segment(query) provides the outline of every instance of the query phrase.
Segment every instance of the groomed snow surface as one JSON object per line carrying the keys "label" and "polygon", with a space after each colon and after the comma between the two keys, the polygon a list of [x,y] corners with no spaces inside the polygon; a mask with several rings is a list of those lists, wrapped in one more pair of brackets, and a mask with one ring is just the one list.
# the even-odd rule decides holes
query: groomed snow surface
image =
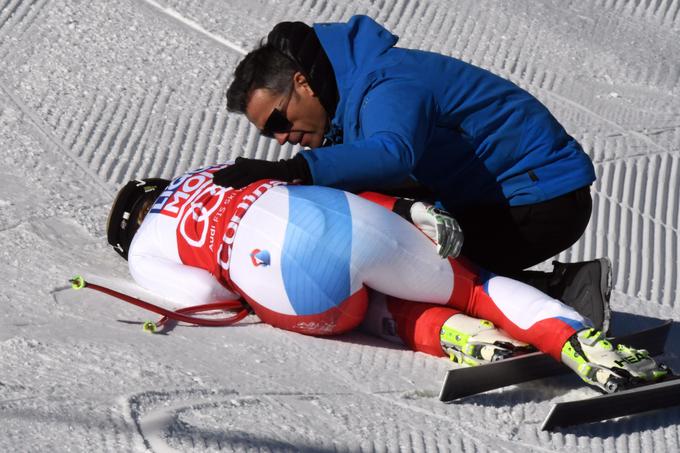
{"label": "groomed snow surface", "polygon": [[[164,336],[142,332],[140,322],[155,317],[95,292],[70,290],[67,279],[80,272],[127,279],[126,264],[105,243],[105,220],[115,189],[132,177],[176,175],[184,170],[242,155],[274,159],[297,151],[259,136],[243,117],[225,113],[224,93],[238,60],[280,20],[343,21],[357,13],[369,14],[401,37],[400,45],[450,54],[509,78],[539,97],[587,150],[597,170],[592,221],[582,240],[558,258],[569,262],[608,255],[615,264],[614,330],[623,331],[651,324],[654,318],[679,318],[680,121],[680,0],[553,0],[537,1],[361,0],[202,0],[0,0],[0,451],[459,451],[466,452],[507,451],[680,452],[679,408],[546,434],[538,429],[553,402],[596,395],[572,376],[523,384],[448,405],[437,402],[439,384],[450,362],[397,348],[359,333],[328,339],[305,337],[261,325],[254,317],[229,328],[177,327]],[[680,331],[676,322],[668,346],[680,344]],[[678,354],[668,353],[664,361],[680,370]]]}

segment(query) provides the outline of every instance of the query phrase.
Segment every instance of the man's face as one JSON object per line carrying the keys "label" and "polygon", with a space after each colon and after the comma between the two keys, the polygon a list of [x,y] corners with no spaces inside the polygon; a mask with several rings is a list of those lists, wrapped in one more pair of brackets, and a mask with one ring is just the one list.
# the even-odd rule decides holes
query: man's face
{"label": "man's face", "polygon": [[301,73],[296,73],[293,78],[291,91],[283,94],[276,94],[265,88],[257,89],[252,91],[246,110],[246,116],[261,132],[275,108],[291,123],[291,130],[273,133],[274,138],[281,144],[287,143],[298,144],[304,147],[315,148],[321,146],[328,122],[327,113]]}

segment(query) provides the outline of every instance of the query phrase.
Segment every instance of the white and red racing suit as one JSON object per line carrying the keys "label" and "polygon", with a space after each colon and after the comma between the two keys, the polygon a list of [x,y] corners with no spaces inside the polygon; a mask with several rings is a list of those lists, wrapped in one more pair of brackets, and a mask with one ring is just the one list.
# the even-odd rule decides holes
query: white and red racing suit
{"label": "white and red racing suit", "polygon": [[134,237],[129,253],[129,264],[132,277],[141,285],[182,307],[244,297],[263,321],[280,328],[315,335],[337,334],[359,326],[365,315],[369,301],[369,288],[387,296],[386,309],[395,322],[397,335],[414,350],[443,355],[439,342],[439,329],[449,317],[460,312],[491,321],[517,339],[531,344],[559,359],[561,349],[568,337],[586,325],[588,321],[566,305],[523,283],[483,271],[464,259],[441,259],[431,241],[414,226],[392,212],[390,197],[367,195],[363,197],[327,187],[289,185],[276,181],[258,181],[238,190],[212,185],[212,176],[222,165],[192,171],[174,179],[155,203]]}

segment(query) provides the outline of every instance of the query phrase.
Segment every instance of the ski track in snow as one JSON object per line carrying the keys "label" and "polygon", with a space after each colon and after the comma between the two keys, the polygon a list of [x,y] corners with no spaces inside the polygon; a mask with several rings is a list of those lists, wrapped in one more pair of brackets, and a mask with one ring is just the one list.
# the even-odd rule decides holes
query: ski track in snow
{"label": "ski track in snow", "polygon": [[[242,116],[226,113],[224,95],[236,63],[280,20],[301,20],[308,23],[345,20],[355,13],[369,14],[400,37],[400,45],[450,54],[508,78],[540,98],[594,158],[598,179],[594,186],[593,218],[582,240],[556,258],[569,262],[608,255],[615,264],[615,329],[633,329],[656,318],[679,318],[680,193],[680,0],[612,0],[523,2],[419,0],[230,0],[125,0],[120,2],[59,0],[0,0],[0,251],[0,268],[5,276],[0,294],[0,417],[0,451],[417,451],[512,452],[537,451],[671,452],[680,450],[680,410],[676,409],[550,433],[538,429],[552,402],[594,394],[571,377],[520,385],[446,405],[437,402],[439,382],[450,365],[446,361],[408,352],[357,333],[334,339],[317,339],[279,331],[251,320],[223,330],[178,326],[166,335],[146,335],[137,324],[148,315],[99,295],[69,290],[66,281],[73,273],[89,272],[127,279],[125,264],[106,246],[104,222],[116,187],[133,177],[176,175],[184,170],[242,155],[271,159],[291,156],[298,148],[260,137]],[[678,353],[667,353],[666,362],[680,369]],[[680,343],[680,330],[675,326],[668,345]]]}

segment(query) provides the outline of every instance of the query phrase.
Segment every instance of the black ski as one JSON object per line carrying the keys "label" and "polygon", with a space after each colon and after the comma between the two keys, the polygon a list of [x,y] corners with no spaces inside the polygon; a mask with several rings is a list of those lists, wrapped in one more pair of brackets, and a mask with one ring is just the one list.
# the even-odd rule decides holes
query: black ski
{"label": "black ski", "polygon": [[[571,372],[569,368],[556,361],[552,357],[540,352],[536,352],[479,366],[453,369],[447,372],[439,397],[441,401],[448,402],[487,391],[536,379],[554,376]],[[655,327],[610,339],[613,344],[622,343],[637,349],[647,349],[651,355],[658,355],[663,353],[666,340],[673,320],[668,320]]]}
{"label": "black ski", "polygon": [[667,380],[613,393],[580,400],[564,402],[554,404],[542,426],[541,430],[551,430],[558,427],[564,427],[593,422],[659,409],[680,405],[680,377],[674,377]]}

